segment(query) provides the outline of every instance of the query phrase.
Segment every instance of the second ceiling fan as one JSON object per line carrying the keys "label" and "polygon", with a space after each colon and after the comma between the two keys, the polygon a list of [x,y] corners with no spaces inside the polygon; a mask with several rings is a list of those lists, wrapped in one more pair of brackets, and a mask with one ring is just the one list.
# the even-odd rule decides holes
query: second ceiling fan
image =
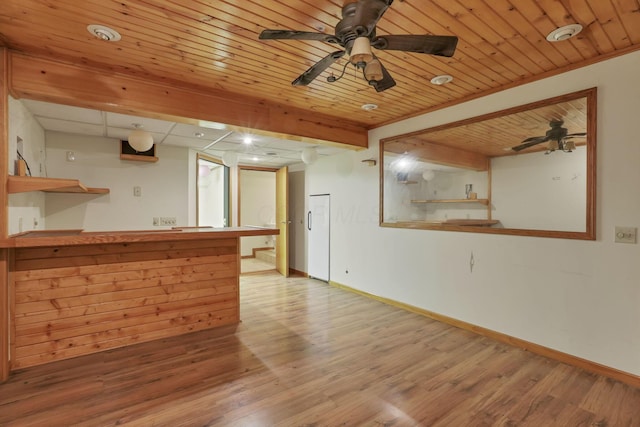
{"label": "second ceiling fan", "polygon": [[293,85],[307,85],[335,62],[347,54],[350,58],[339,77],[330,76],[326,80],[333,82],[341,78],[348,64],[352,64],[363,72],[365,78],[379,93],[396,85],[395,81],[376,56],[371,52],[371,47],[381,50],[392,50],[451,57],[454,53],[459,38],[452,36],[422,35],[389,35],[377,36],[376,31],[376,24],[394,0],[358,0],[347,4],[342,9],[342,18],[335,27],[334,35],[314,32],[266,29],[258,36],[262,40],[304,40],[321,41],[339,45],[344,49],[331,53],[312,66],[292,82]]}

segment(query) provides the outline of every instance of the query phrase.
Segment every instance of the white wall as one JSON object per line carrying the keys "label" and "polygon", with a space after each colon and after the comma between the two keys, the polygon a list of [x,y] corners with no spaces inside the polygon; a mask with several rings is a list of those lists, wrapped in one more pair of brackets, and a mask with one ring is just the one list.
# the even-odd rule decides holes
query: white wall
{"label": "white wall", "polygon": [[[640,376],[640,288],[637,265],[640,255],[640,244],[614,244],[614,225],[639,227],[640,223],[640,192],[636,188],[640,180],[640,145],[637,140],[640,130],[640,86],[637,81],[640,70],[640,51],[618,58],[495,94],[460,105],[372,130],[369,150],[319,159],[317,163],[307,167],[305,197],[314,193],[330,193],[332,198],[331,253],[331,278],[337,282],[377,295],[403,302],[552,348]],[[378,169],[365,166],[359,160],[378,156],[378,143],[381,139],[584,89],[598,86],[597,241],[591,241],[386,228],[378,227]],[[300,257],[296,256],[294,268],[303,270]],[[475,260],[474,269],[469,268],[472,253]]]}
{"label": "white wall", "polygon": [[[25,108],[21,102],[9,96],[8,101],[9,128],[8,169],[10,175],[16,175],[17,145],[18,138],[22,139],[23,155],[28,165],[32,176],[38,177],[44,175],[45,149],[45,132],[29,111]],[[43,193],[39,192],[22,193],[10,194],[8,198],[8,233],[13,234],[34,229],[41,229],[45,227],[45,198]]]}
{"label": "white wall", "polygon": [[[157,154],[159,161],[155,163],[119,160],[119,140],[55,132],[46,132],[47,169],[49,177],[78,179],[88,187],[108,187],[111,193],[104,195],[67,194],[50,193],[46,194],[46,220],[48,229],[83,229],[87,231],[116,230],[146,230],[171,228],[153,226],[153,217],[175,217],[178,225],[190,225],[188,212],[190,187],[189,170],[189,150],[185,148],[157,145]],[[72,162],[66,160],[66,151],[74,151],[76,160]],[[134,197],[133,186],[141,186],[142,197]]]}
{"label": "white wall", "polygon": [[570,153],[558,151],[546,155],[540,152],[501,157],[492,159],[492,192],[493,218],[500,220],[501,227],[510,228],[520,228],[582,232],[586,231],[586,180],[587,164],[586,147],[582,146]]}
{"label": "white wall", "polygon": [[[241,211],[240,222],[243,226],[249,225],[263,227],[275,227],[275,209],[276,195],[275,191],[276,181],[274,172],[266,171],[240,170],[240,207]],[[274,243],[273,236],[252,236],[241,238],[241,256],[251,256],[253,248],[268,247],[274,247]]]}
{"label": "white wall", "polygon": [[398,181],[396,172],[391,169],[385,168],[384,181],[384,205],[385,222],[410,221],[440,221],[448,219],[488,219],[487,206],[475,203],[438,203],[420,204],[410,202],[414,200],[454,199],[466,199],[465,184],[472,184],[472,191],[477,193],[477,198],[486,199],[488,195],[488,172],[468,170],[459,168],[451,168],[435,171],[432,179],[425,181],[422,177],[422,171],[414,172],[409,174],[409,184],[404,184]]}

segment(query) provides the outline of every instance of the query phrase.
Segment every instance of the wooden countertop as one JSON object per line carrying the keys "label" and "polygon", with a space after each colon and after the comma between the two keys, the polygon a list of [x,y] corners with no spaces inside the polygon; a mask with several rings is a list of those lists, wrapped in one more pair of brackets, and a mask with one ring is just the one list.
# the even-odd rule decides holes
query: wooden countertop
{"label": "wooden countertop", "polygon": [[212,228],[208,227],[188,227],[163,230],[108,231],[102,232],[85,232],[81,230],[34,230],[10,236],[0,240],[0,248],[16,248],[62,246],[121,243],[210,239],[232,238],[245,236],[278,235],[279,229],[246,226],[242,227]]}

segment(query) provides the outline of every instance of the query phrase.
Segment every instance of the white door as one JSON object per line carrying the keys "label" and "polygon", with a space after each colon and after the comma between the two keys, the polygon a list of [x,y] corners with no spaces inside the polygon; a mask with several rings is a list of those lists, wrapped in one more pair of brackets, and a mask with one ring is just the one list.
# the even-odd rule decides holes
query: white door
{"label": "white door", "polygon": [[308,276],[325,281],[329,281],[330,223],[330,195],[326,194],[320,195],[311,195],[309,198],[309,210],[307,214],[308,244]]}

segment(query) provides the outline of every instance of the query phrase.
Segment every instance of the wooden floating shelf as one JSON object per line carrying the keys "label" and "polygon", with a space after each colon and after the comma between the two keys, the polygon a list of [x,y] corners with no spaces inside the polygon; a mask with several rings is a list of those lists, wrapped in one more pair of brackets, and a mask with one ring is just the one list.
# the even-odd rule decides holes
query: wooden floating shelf
{"label": "wooden floating shelf", "polygon": [[111,191],[107,188],[95,188],[87,187],[76,179],[51,178],[41,177],[17,176],[8,176],[8,181],[7,190],[9,194],[37,191],[65,193],[98,194],[107,194]]}
{"label": "wooden floating shelf", "polygon": [[417,204],[440,203],[477,203],[485,205],[489,204],[489,199],[435,199],[433,200],[411,200],[411,203]]}
{"label": "wooden floating shelf", "polygon": [[490,226],[499,223],[499,220],[470,219],[448,219],[443,222],[446,225],[450,225],[473,226]]}
{"label": "wooden floating shelf", "polygon": [[133,155],[131,154],[120,154],[120,159],[123,160],[149,162],[153,163],[158,161],[159,159],[158,157],[154,156]]}

